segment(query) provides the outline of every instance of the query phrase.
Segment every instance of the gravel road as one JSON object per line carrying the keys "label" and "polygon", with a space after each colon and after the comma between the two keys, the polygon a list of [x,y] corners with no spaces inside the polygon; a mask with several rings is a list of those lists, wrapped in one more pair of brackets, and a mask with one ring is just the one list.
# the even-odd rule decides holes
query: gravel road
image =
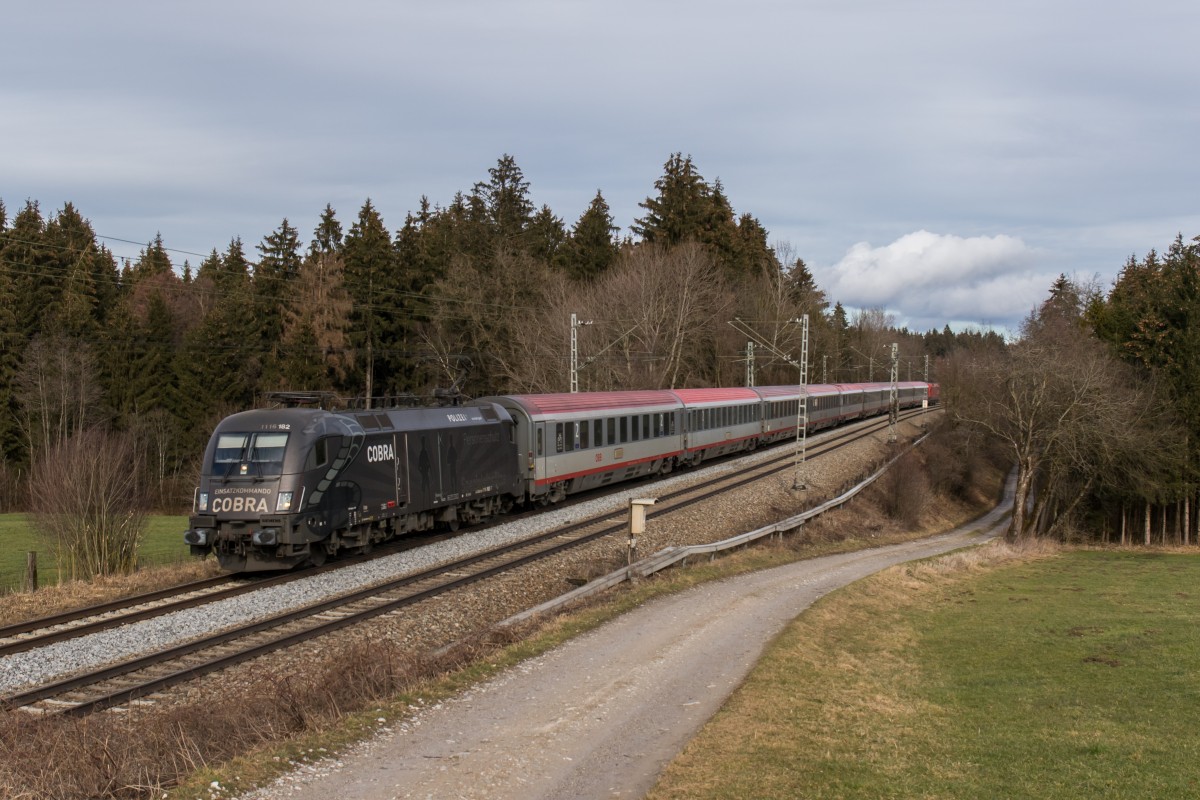
{"label": "gravel road", "polygon": [[644,796],[665,764],[673,758],[743,680],[767,644],[792,619],[825,593],[889,566],[976,543],[1001,531],[1003,506],[977,522],[953,532],[920,541],[804,561],[771,570],[704,585],[672,597],[661,598],[543,656],[527,662],[453,700],[428,709],[361,744],[337,760],[327,760],[282,777],[275,784],[243,796],[243,800],[442,798],[631,798]]}

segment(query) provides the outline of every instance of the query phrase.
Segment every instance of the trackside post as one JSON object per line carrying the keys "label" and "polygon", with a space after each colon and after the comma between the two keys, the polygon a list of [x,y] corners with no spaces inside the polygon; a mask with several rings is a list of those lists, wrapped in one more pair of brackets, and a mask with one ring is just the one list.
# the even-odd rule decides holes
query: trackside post
{"label": "trackside post", "polygon": [[654,504],[657,499],[630,499],[630,517],[627,560],[628,578],[632,580],[632,565],[636,558],[637,535],[645,532],[646,516],[646,507]]}

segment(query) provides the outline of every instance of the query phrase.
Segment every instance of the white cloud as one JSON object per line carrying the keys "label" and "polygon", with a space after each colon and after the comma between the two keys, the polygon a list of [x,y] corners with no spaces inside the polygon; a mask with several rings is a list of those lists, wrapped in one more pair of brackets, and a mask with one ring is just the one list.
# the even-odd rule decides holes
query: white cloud
{"label": "white cloud", "polygon": [[1034,268],[1038,253],[1018,238],[1004,235],[965,238],[922,230],[902,236],[887,246],[875,247],[864,241],[852,246],[838,263],[827,269],[814,270],[819,283],[831,299],[856,308],[881,307],[896,314],[900,322],[920,327],[928,321],[971,320],[981,324],[1012,326],[1042,299],[1054,277]]}

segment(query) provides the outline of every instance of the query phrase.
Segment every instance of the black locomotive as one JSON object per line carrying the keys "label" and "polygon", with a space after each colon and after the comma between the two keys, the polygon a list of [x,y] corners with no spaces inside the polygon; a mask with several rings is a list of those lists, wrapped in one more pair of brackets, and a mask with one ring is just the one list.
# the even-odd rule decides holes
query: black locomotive
{"label": "black locomotive", "polygon": [[284,569],[303,563],[319,563],[339,552],[365,552],[379,541],[446,522],[451,528],[509,510],[520,488],[512,419],[500,405],[484,404],[464,407],[346,411],[298,408],[246,411],[221,421],[207,446],[189,529],[183,537],[196,556],[214,552],[223,568],[234,571]]}

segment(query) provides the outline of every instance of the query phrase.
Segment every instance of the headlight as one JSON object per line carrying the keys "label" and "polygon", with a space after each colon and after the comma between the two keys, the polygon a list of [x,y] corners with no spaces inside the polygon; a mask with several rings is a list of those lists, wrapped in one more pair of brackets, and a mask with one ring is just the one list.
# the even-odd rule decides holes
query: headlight
{"label": "headlight", "polygon": [[203,546],[208,544],[209,531],[196,529],[192,529],[184,532],[184,542],[189,545],[198,546]]}
{"label": "headlight", "polygon": [[276,509],[277,512],[283,512],[290,511],[292,503],[293,492],[289,491],[278,493]]}
{"label": "headlight", "polygon": [[276,544],[278,537],[278,529],[272,528],[267,528],[257,531],[252,534],[252,542],[257,545],[268,546]]}
{"label": "headlight", "polygon": [[208,512],[209,495],[208,492],[200,492],[198,502],[198,511],[203,512]]}

